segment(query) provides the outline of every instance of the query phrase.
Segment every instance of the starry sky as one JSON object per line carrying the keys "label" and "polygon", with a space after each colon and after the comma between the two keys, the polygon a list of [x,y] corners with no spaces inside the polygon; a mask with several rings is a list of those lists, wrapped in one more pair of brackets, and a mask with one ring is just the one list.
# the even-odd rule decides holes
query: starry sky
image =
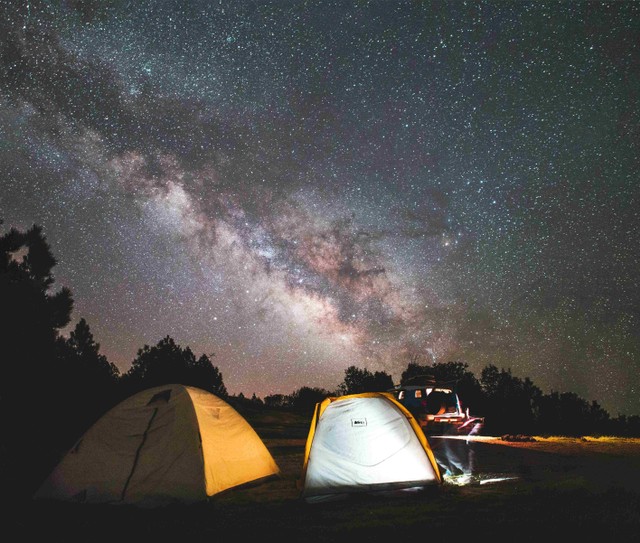
{"label": "starry sky", "polygon": [[74,0],[60,1],[0,0],[0,215],[3,230],[41,225],[57,261],[54,285],[70,287],[75,300],[70,328],[84,317],[107,358],[125,372],[139,349],[169,335],[180,345],[211,356],[231,394],[288,394],[303,386],[336,389],[349,365],[389,373],[397,383],[412,356],[422,363],[463,361],[477,377],[489,363],[531,380],[544,392],[569,392],[598,403],[613,416],[640,414],[640,180],[640,4],[633,2],[386,1]]}

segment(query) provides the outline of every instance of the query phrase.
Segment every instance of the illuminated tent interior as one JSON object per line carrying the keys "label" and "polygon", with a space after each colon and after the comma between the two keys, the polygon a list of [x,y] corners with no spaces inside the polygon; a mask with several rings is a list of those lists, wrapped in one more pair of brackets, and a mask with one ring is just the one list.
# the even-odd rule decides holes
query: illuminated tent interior
{"label": "illuminated tent interior", "polygon": [[280,470],[267,448],[250,424],[230,405],[215,395],[194,387],[173,384],[148,389],[131,396],[110,410],[89,429],[63,458],[35,494],[35,499],[52,499],[94,503],[131,504],[143,507],[154,507],[177,503],[196,503],[227,489],[279,474]]}
{"label": "illuminated tent interior", "polygon": [[309,503],[346,498],[350,494],[362,492],[391,492],[423,489],[428,486],[441,483],[441,476],[433,453],[415,418],[390,393],[364,393],[329,398],[317,404],[307,439],[301,480],[302,496]]}

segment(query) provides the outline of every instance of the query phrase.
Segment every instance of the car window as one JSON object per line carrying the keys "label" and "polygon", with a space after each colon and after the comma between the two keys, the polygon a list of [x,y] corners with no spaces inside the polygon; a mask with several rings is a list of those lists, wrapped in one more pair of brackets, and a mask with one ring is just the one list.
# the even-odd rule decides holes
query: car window
{"label": "car window", "polygon": [[442,391],[434,391],[427,397],[426,404],[427,412],[431,414],[442,414],[448,412],[455,412],[457,407],[455,394]]}

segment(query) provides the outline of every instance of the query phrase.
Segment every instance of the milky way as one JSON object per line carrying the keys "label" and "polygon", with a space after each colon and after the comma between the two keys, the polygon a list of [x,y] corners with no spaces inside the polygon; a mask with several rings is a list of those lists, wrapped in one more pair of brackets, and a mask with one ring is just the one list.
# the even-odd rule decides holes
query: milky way
{"label": "milky way", "polygon": [[231,393],[288,394],[303,385],[335,390],[349,365],[390,373],[396,382],[411,358],[426,362],[463,361],[478,376],[489,363],[531,380],[545,392],[571,392],[598,403],[612,414],[640,414],[640,300],[638,284],[640,236],[640,6],[634,2],[438,2],[84,1],[1,1],[0,214],[3,229],[41,224],[57,260],[56,285],[70,287],[75,301],[71,327],[84,316],[104,354],[126,372],[138,349],[170,335],[180,345],[211,356]]}

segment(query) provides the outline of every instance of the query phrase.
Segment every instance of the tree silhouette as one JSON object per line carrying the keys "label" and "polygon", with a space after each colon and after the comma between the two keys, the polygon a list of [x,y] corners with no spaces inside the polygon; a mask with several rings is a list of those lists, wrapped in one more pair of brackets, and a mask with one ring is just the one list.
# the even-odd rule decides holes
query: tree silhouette
{"label": "tree silhouette", "polygon": [[[60,329],[69,323],[73,302],[70,290],[64,287],[56,292],[52,291],[54,280],[52,270],[56,263],[40,226],[35,225],[25,232],[12,228],[0,238],[0,338],[2,351],[3,375],[0,381],[0,418],[3,446],[3,467],[1,484],[14,488],[16,492],[30,491],[55,459],[55,451],[64,446],[67,433],[59,431],[65,423],[58,400],[68,375],[59,366],[57,344]],[[25,391],[29,392],[25,402]]]}
{"label": "tree silhouette", "polygon": [[270,407],[279,408],[288,407],[289,397],[283,394],[274,394],[272,395],[268,395],[264,398],[264,402],[265,406]]}
{"label": "tree silhouette", "polygon": [[522,433],[529,434],[533,433],[539,428],[538,419],[536,412],[540,404],[541,392],[528,378],[523,380],[512,375],[510,370],[500,370],[492,364],[483,369],[480,381],[487,397],[485,418],[487,431],[500,434],[511,433]]}
{"label": "tree silhouette", "polygon": [[366,369],[360,369],[354,366],[350,366],[345,371],[345,377],[343,381],[338,387],[339,392],[344,395],[349,394],[353,394],[365,392],[377,392],[389,390],[393,387],[393,381],[390,375],[383,372],[377,372],[373,373]]}
{"label": "tree silhouette", "polygon": [[181,348],[168,334],[153,347],[145,345],[138,351],[137,356],[132,363],[131,368],[126,372],[125,377],[137,391],[143,389],[165,384],[178,383],[184,384],[187,380],[187,372],[188,362],[187,357]]}
{"label": "tree silhouette", "polygon": [[214,366],[209,358],[206,354],[202,354],[197,360],[189,364],[188,371],[188,384],[207,390],[220,397],[224,398],[228,397],[228,393],[223,381],[223,375],[216,366]]}
{"label": "tree silhouette", "polygon": [[436,379],[432,371],[432,367],[428,365],[422,365],[417,362],[415,357],[412,358],[407,367],[402,373],[400,382],[403,386],[412,383],[416,383],[423,380],[432,378]]}
{"label": "tree silhouette", "polygon": [[596,432],[605,433],[611,427],[609,415],[595,402],[590,403],[571,392],[559,393],[555,391],[543,396],[539,400],[539,425],[547,433],[559,435],[580,436]]}
{"label": "tree silhouette", "polygon": [[116,381],[120,374],[119,370],[115,364],[109,362],[106,357],[99,352],[100,348],[100,344],[95,342],[94,338],[89,326],[84,318],[81,318],[73,331],[71,331],[67,344],[69,348],[77,358],[77,361],[81,364],[79,371],[85,372],[84,382],[106,383],[110,385]]}
{"label": "tree silhouette", "polygon": [[293,409],[304,412],[310,415],[313,413],[316,404],[322,401],[333,394],[323,388],[307,387],[305,386],[298,389],[290,395],[289,404]]}
{"label": "tree silhouette", "polygon": [[123,375],[122,381],[126,396],[143,389],[161,385],[176,383],[198,387],[223,397],[229,396],[218,368],[212,365],[210,360],[205,354],[197,359],[189,347],[183,349],[168,335],[151,348],[147,345],[138,350],[137,356],[128,372]]}
{"label": "tree silhouette", "polygon": [[3,379],[0,391],[3,397],[15,390],[15,381],[11,381],[11,377],[17,378],[32,375],[34,370],[42,371],[51,366],[55,343],[61,329],[69,323],[73,304],[70,290],[63,287],[59,292],[50,292],[54,281],[52,270],[56,263],[40,227],[34,226],[26,232],[21,232],[13,228],[0,238],[0,295],[3,302],[0,309],[3,324],[0,330],[3,349],[7,355],[5,359],[11,361],[4,370],[10,372],[7,379]]}
{"label": "tree silhouette", "polygon": [[60,368],[67,376],[64,387],[68,392],[67,397],[69,401],[60,400],[61,405],[68,403],[66,410],[70,437],[78,437],[83,432],[101,415],[114,405],[120,372],[115,364],[109,362],[106,357],[100,353],[100,345],[96,343],[90,328],[85,319],[81,318],[70,335],[68,339],[58,338],[58,355]]}

